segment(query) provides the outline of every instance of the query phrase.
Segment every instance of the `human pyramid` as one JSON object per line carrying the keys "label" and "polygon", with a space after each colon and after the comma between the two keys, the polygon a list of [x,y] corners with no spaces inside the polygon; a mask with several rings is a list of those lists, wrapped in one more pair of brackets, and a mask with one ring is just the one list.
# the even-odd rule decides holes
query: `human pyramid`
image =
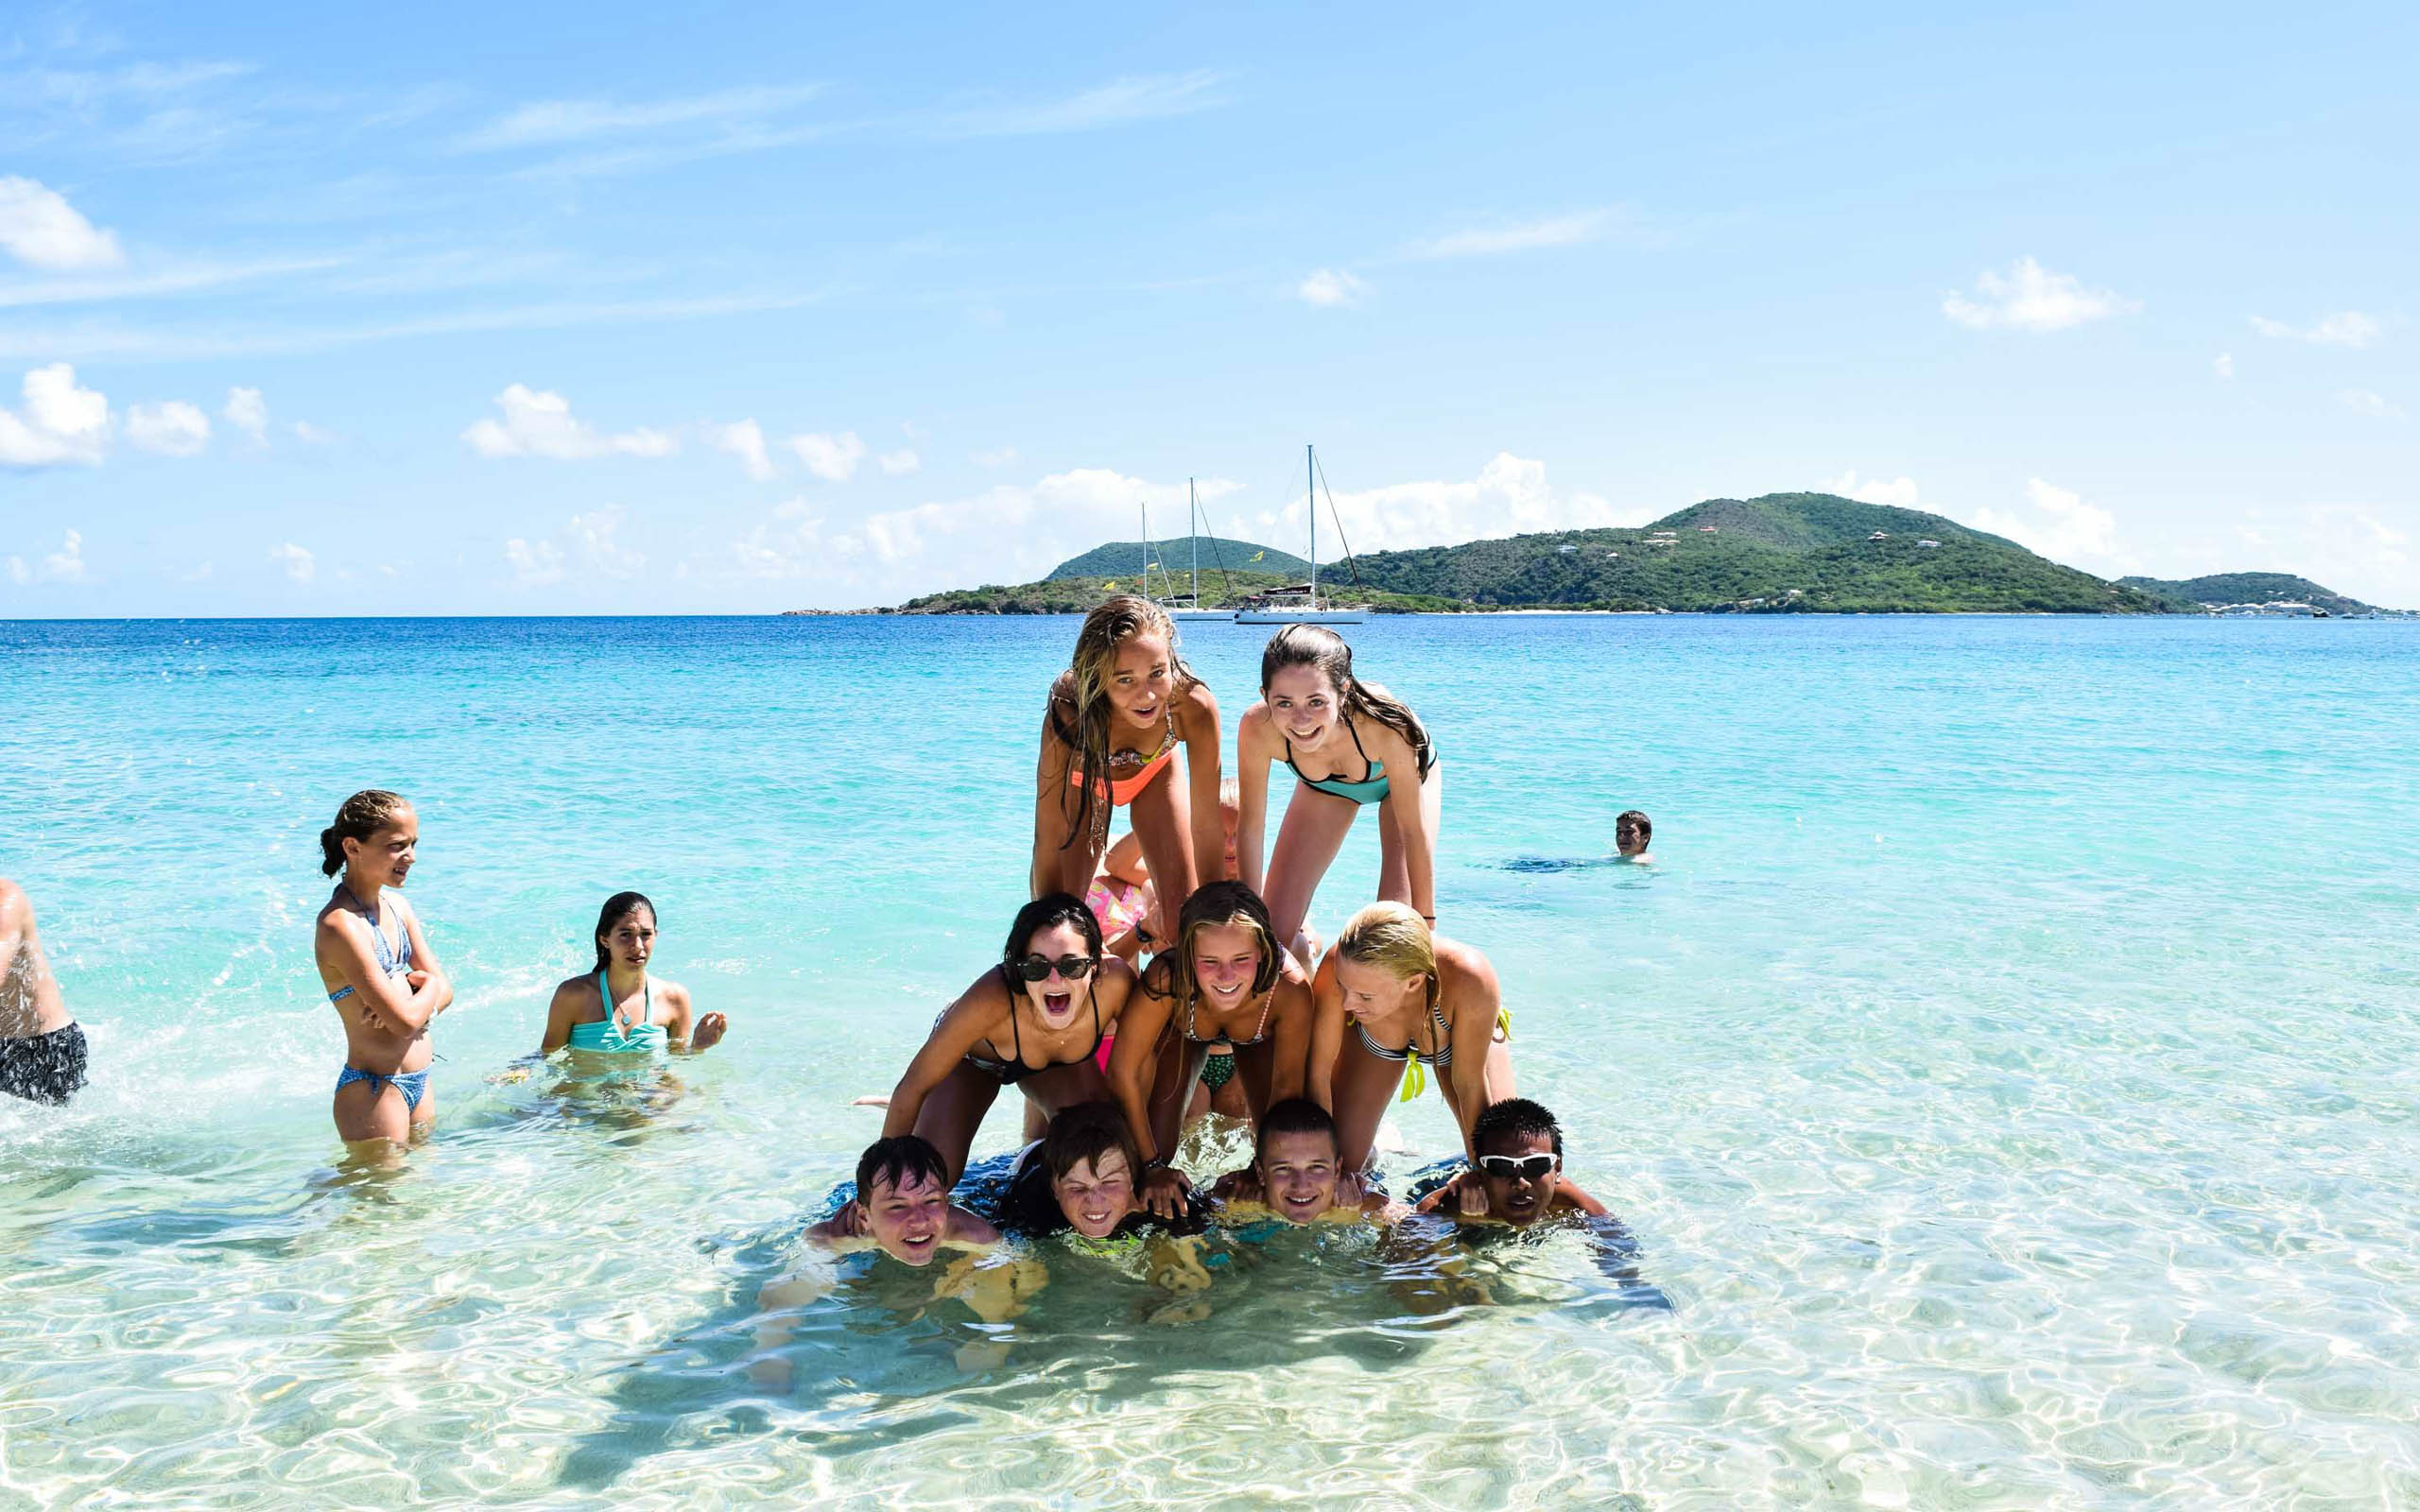
{"label": "human pyramid", "polygon": [[[1084,618],[1069,665],[1051,685],[1040,734],[1028,902],[1015,916],[1001,954],[939,1017],[887,1100],[883,1128],[809,1243],[929,1265],[943,1249],[987,1253],[1010,1237],[1065,1233],[1087,1242],[1183,1238],[1220,1224],[1396,1223],[1416,1211],[1451,1225],[1528,1228],[1548,1217],[1604,1220],[1604,1208],[1563,1175],[1562,1130],[1546,1108],[1514,1095],[1508,1014],[1486,955],[1439,932],[1435,882],[1444,771],[1437,742],[1411,708],[1355,673],[1350,646],[1320,625],[1288,625],[1263,649],[1258,697],[1237,722],[1236,779],[1221,781],[1222,724],[1213,691],[1184,663],[1170,617],[1148,597],[1115,595]],[[337,1133],[356,1148],[399,1154],[432,1126],[431,1025],[452,1002],[453,985],[402,889],[414,862],[419,817],[400,794],[356,792],[321,833],[322,871],[337,880],[315,921],[314,960],[348,1043],[332,1101]],[[596,966],[554,989],[540,1050],[592,1063],[706,1051],[728,1032],[724,1014],[697,1012],[687,988],[649,975],[657,916],[645,895],[624,891],[606,901],[595,930]],[[0,881],[0,988],[24,999],[37,1035],[0,1040],[3,1048],[75,1035],[73,1075],[14,1091],[61,1101],[83,1077],[83,1040],[58,1003],[23,894]],[[1431,1076],[1460,1129],[1461,1149],[1391,1198],[1372,1167],[1388,1104],[1418,1096]],[[1376,809],[1381,856],[1375,901],[1357,912],[1323,954],[1305,923],[1309,901],[1364,808]],[[1174,1163],[1187,1121],[1213,1105],[1251,1124],[1253,1161],[1200,1186]],[[1026,1099],[1028,1145],[968,1175],[969,1148],[998,1094],[1013,1085]],[[1262,854],[1272,766],[1281,761],[1296,780],[1273,845]],[[1644,816],[1623,815],[1622,850],[1644,851]],[[1128,809],[1132,833],[1111,847],[1110,818]]]}

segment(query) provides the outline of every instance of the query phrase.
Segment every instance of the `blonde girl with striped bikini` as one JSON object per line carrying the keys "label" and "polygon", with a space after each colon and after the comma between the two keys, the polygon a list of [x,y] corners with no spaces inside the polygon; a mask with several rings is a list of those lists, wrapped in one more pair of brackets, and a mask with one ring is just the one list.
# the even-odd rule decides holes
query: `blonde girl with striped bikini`
{"label": "blonde girl with striped bikini", "polygon": [[1495,972],[1487,958],[1474,947],[1435,935],[1420,916],[1404,903],[1382,902],[1366,906],[1353,918],[1321,964],[1312,988],[1316,1004],[1308,1096],[1332,1111],[1344,1169],[1357,1173],[1368,1166],[1380,1120],[1400,1088],[1408,1100],[1432,1072],[1461,1133],[1471,1169],[1478,1169],[1473,1125],[1491,1103],[1516,1094],[1508,1046],[1497,1035],[1507,1019]]}
{"label": "blonde girl with striped bikini", "polygon": [[[1107,846],[1111,810],[1128,806],[1156,895],[1152,934],[1165,940],[1176,912],[1199,883],[1225,875],[1219,803],[1221,733],[1216,698],[1181,658],[1173,621],[1150,599],[1119,593],[1085,616],[1069,666],[1054,682],[1040,737],[1029,896],[1062,892],[1084,897]],[[1184,755],[1182,776],[1176,769],[1180,747]]]}

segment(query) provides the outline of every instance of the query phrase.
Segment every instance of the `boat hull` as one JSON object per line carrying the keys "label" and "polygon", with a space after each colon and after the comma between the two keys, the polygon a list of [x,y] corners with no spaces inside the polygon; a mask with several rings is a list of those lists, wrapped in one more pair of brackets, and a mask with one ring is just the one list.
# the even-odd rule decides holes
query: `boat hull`
{"label": "boat hull", "polygon": [[1354,610],[1240,610],[1234,615],[1235,622],[1240,624],[1282,626],[1291,624],[1347,625],[1363,623],[1367,617],[1364,612]]}

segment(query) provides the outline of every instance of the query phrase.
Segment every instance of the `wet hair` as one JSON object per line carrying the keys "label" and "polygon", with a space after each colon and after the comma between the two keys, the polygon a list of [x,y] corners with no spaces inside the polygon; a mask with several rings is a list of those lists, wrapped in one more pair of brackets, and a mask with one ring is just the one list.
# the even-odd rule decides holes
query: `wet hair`
{"label": "wet hair", "polygon": [[1140,1182],[1144,1163],[1139,1147],[1119,1108],[1113,1103],[1096,1100],[1063,1108],[1050,1120],[1042,1143],[1041,1157],[1054,1182],[1063,1177],[1078,1165],[1089,1162],[1098,1175],[1103,1158],[1114,1151],[1124,1156],[1131,1178]]}
{"label": "wet hair", "polygon": [[339,807],[334,823],[320,831],[323,876],[337,876],[347,864],[342,843],[346,839],[366,840],[380,830],[389,827],[397,815],[410,807],[408,801],[397,793],[380,788],[357,791]]}
{"label": "wet hair", "polygon": [[1282,972],[1283,954],[1275,939],[1272,920],[1266,903],[1254,890],[1239,881],[1224,880],[1203,885],[1186,899],[1179,913],[1176,942],[1158,958],[1167,962],[1164,982],[1184,1011],[1189,1013],[1199,991],[1193,947],[1198,935],[1206,928],[1241,923],[1256,936],[1260,955],[1250,990],[1254,996],[1270,991]]}
{"label": "wet hair", "polygon": [[1329,1111],[1309,1098],[1296,1097],[1283,1100],[1270,1107],[1262,1117],[1255,1133],[1254,1160],[1255,1164],[1265,1156],[1270,1137],[1280,1134],[1319,1134],[1326,1136],[1341,1152],[1334,1120]]}
{"label": "wet hair", "polygon": [[1060,849],[1071,848],[1080,834],[1098,843],[1105,841],[1113,803],[1109,790],[1111,705],[1107,692],[1120,647],[1137,635],[1154,634],[1166,639],[1174,691],[1184,692],[1200,680],[1182,659],[1175,624],[1164,609],[1145,596],[1120,593],[1111,595],[1087,614],[1079,632],[1067,671],[1053,684],[1050,723],[1062,740],[1073,749],[1075,769],[1084,780],[1071,784],[1060,795],[1069,831]]}
{"label": "wet hair", "polygon": [[1617,836],[1625,827],[1634,829],[1642,841],[1651,839],[1652,828],[1651,821],[1646,813],[1635,809],[1621,813],[1616,819],[1616,829]]}
{"label": "wet hair", "polygon": [[1434,948],[1434,936],[1424,918],[1405,903],[1382,900],[1365,906],[1353,916],[1336,940],[1333,951],[1342,960],[1369,966],[1405,979],[1420,973],[1426,975],[1427,1005],[1433,1016],[1440,1011],[1441,987]]}
{"label": "wet hair", "polygon": [[1549,1140],[1552,1152],[1559,1158],[1564,1154],[1563,1133],[1556,1119],[1545,1107],[1530,1099],[1515,1097],[1491,1103],[1473,1123],[1472,1148],[1483,1152],[1495,1138],[1525,1139],[1544,1136]]}
{"label": "wet hair", "polygon": [[1063,923],[1074,924],[1085,938],[1087,954],[1098,963],[1105,953],[1098,920],[1084,901],[1065,892],[1053,892],[1035,899],[1019,908],[1003,949],[1002,965],[1010,979],[1012,999],[1017,989],[1016,965],[1028,951],[1032,936]]}
{"label": "wet hair", "polygon": [[913,1133],[879,1139],[868,1146],[860,1157],[856,1173],[856,1194],[860,1205],[873,1202],[873,1187],[879,1181],[896,1188],[909,1184],[911,1178],[922,1177],[946,1191],[950,1184],[946,1164],[937,1148],[924,1138]]}
{"label": "wet hair", "polygon": [[626,919],[642,909],[648,912],[651,919],[657,917],[656,910],[650,900],[637,891],[627,890],[609,897],[602,907],[594,935],[596,953],[596,970],[603,971],[610,965],[610,952],[606,942],[607,936]]}
{"label": "wet hair", "polygon": [[1273,635],[1263,649],[1260,685],[1265,697],[1276,673],[1293,666],[1309,666],[1318,670],[1338,692],[1342,714],[1374,720],[1398,732],[1418,755],[1424,772],[1430,762],[1430,739],[1423,724],[1409,707],[1381,687],[1361,681],[1354,676],[1350,645],[1338,633],[1323,627],[1299,623],[1285,627]]}

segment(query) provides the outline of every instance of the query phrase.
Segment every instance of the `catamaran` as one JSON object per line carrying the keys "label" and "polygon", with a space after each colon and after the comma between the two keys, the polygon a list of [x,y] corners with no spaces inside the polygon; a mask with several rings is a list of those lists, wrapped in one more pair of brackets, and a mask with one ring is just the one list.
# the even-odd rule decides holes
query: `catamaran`
{"label": "catamaran", "polygon": [[[1306,583],[1281,587],[1252,598],[1233,615],[1237,624],[1360,624],[1366,617],[1367,606],[1336,604],[1332,599],[1323,602],[1320,596],[1317,515],[1320,480],[1314,448],[1306,444],[1306,474],[1310,520],[1309,574]],[[1352,561],[1348,545],[1346,561]]]}

